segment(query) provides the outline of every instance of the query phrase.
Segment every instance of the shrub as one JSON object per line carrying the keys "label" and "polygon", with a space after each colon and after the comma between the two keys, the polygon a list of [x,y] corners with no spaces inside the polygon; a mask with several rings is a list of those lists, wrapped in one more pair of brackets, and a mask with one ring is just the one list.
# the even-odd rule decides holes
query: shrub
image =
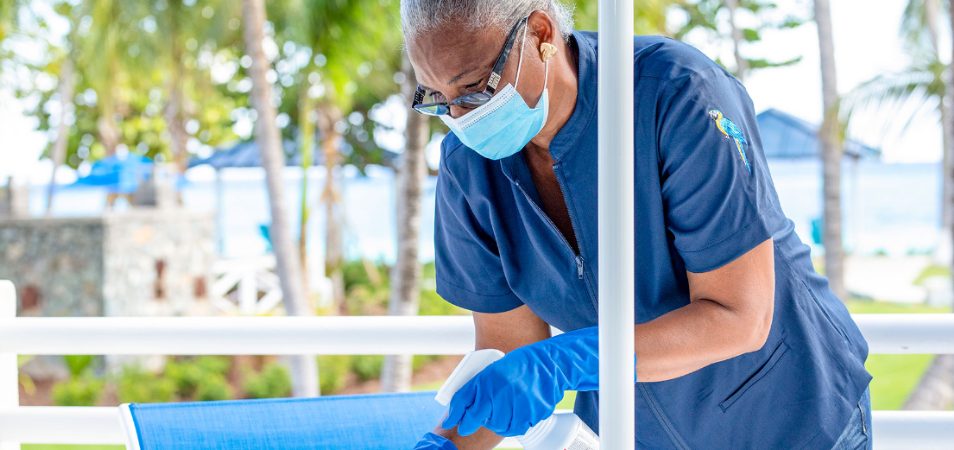
{"label": "shrub", "polygon": [[61,406],[93,406],[97,404],[102,394],[105,382],[90,375],[84,375],[79,377],[75,377],[55,384],[52,389],[52,397],[54,404]]}
{"label": "shrub", "polygon": [[225,376],[208,372],[202,372],[206,375],[200,382],[194,393],[194,400],[201,401],[225,400],[234,398],[234,393],[232,388]]}
{"label": "shrub", "polygon": [[222,375],[226,375],[231,367],[232,361],[232,357],[222,356],[199,356],[191,360],[204,371]]}
{"label": "shrub", "polygon": [[[218,356],[201,356],[195,358],[176,360],[171,360],[166,364],[165,375],[175,384],[179,397],[186,398],[199,397],[197,391],[202,389],[206,383],[219,383],[223,382],[228,385],[226,377],[231,362],[229,358]],[[205,395],[213,395],[209,389],[222,393],[221,388],[205,387]],[[229,394],[226,398],[231,398],[231,392]]]}
{"label": "shrub", "polygon": [[412,370],[416,371],[423,366],[430,362],[438,360],[442,358],[442,355],[414,355],[412,361]]}
{"label": "shrub", "polygon": [[79,377],[91,369],[96,357],[92,355],[65,355],[63,358],[70,374],[74,378]]}
{"label": "shrub", "polygon": [[381,374],[384,358],[382,355],[358,355],[352,357],[351,364],[351,371],[356,375],[359,380],[364,381],[379,378]]}
{"label": "shrub", "polygon": [[350,357],[345,355],[324,355],[318,356],[319,376],[320,389],[322,394],[331,394],[336,392],[342,388],[345,384],[349,373],[351,364]]}
{"label": "shrub", "polygon": [[242,387],[247,398],[269,398],[286,397],[290,396],[292,390],[291,379],[288,371],[283,365],[273,362],[265,365],[260,373],[246,372],[245,380]]}
{"label": "shrub", "polygon": [[117,385],[117,396],[120,402],[167,402],[175,399],[176,385],[172,379],[150,373],[137,365],[130,365],[122,368]]}

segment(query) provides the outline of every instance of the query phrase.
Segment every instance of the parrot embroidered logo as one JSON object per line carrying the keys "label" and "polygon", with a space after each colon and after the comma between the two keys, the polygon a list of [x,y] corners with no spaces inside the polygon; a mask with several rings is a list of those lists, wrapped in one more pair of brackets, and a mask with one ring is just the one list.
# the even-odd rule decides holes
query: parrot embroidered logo
{"label": "parrot embroidered logo", "polygon": [[745,153],[744,146],[747,143],[741,129],[724,115],[721,111],[714,109],[708,112],[709,117],[713,119],[718,129],[726,139],[732,139],[736,144],[740,157],[746,168],[749,174],[751,174],[751,166]]}

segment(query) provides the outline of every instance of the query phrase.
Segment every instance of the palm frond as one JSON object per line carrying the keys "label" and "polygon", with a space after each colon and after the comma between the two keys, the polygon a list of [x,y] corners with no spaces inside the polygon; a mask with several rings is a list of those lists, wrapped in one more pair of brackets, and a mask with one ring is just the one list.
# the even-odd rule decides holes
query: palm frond
{"label": "palm frond", "polygon": [[874,112],[883,132],[893,131],[903,133],[909,128],[914,119],[927,111],[939,110],[940,100],[944,95],[944,82],[938,83],[939,75],[930,66],[926,67],[913,67],[907,71],[879,75],[863,83],[844,96],[840,105],[841,122],[850,123],[855,116],[862,111]]}

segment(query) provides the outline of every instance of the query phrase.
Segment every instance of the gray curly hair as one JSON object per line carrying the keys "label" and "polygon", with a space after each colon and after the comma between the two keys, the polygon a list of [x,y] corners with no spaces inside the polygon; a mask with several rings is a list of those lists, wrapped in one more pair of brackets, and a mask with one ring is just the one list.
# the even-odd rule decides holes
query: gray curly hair
{"label": "gray curly hair", "polygon": [[564,40],[568,38],[573,28],[573,20],[572,9],[564,5],[558,0],[401,0],[400,7],[403,32],[406,40],[412,40],[421,33],[436,29],[449,23],[462,24],[469,29],[478,29],[492,27],[505,30],[510,28],[512,24],[536,10],[546,11],[557,23]]}

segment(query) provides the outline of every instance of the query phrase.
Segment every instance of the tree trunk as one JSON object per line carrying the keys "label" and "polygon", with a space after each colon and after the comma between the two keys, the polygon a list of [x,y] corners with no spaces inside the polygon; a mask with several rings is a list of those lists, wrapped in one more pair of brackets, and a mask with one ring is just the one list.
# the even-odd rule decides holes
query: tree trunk
{"label": "tree trunk", "polygon": [[171,78],[169,82],[169,98],[164,111],[164,119],[169,133],[172,158],[178,174],[184,173],[188,164],[188,155],[187,151],[188,133],[185,125],[187,118],[185,110],[185,98],[183,90],[183,83],[181,63],[173,63]]}
{"label": "tree trunk", "polygon": [[739,0],[726,0],[725,4],[727,8],[729,16],[729,22],[731,34],[731,38],[733,43],[733,53],[736,65],[735,76],[741,82],[743,83],[749,69],[747,61],[741,56],[740,47],[744,39],[741,29],[737,27],[736,19],[736,15],[739,5]]}
{"label": "tree trunk", "polygon": [[101,114],[97,121],[97,131],[99,135],[100,141],[104,148],[106,156],[114,156],[121,139],[121,133],[118,125],[116,122],[116,112],[115,105],[113,101],[113,93],[108,91],[114,88],[108,86],[104,92],[97,92],[98,99],[101,103],[99,114]]}
{"label": "tree trunk", "polygon": [[[172,18],[168,22],[171,29],[167,30],[169,40],[171,61],[169,61],[170,69],[170,77],[168,83],[169,96],[164,112],[166,125],[169,133],[172,158],[178,175],[184,173],[188,166],[188,157],[187,150],[188,134],[186,130],[187,112],[184,90],[184,69],[182,39],[181,32],[177,18],[183,13],[177,11],[183,6],[180,0],[170,2],[167,8],[172,9],[166,13]],[[181,196],[177,196],[177,200],[181,205]]]}
{"label": "tree trunk", "polygon": [[343,271],[344,261],[343,218],[343,208],[337,173],[337,168],[340,159],[339,144],[341,137],[335,126],[342,118],[342,114],[336,105],[330,102],[325,102],[318,111],[318,125],[322,138],[322,147],[326,172],[325,183],[320,198],[325,207],[326,230],[325,261],[326,276],[330,278],[332,285],[332,308],[340,314],[346,314],[345,291]]}
{"label": "tree trunk", "polygon": [[[398,237],[396,261],[392,271],[390,288],[389,315],[418,315],[421,269],[418,257],[419,235],[422,204],[422,188],[426,175],[426,167],[424,150],[428,141],[429,133],[427,117],[409,110],[406,125],[406,146],[397,175],[396,220]],[[412,368],[412,354],[386,356],[382,370],[381,390],[387,392],[410,391]],[[414,92],[408,86],[415,86],[416,82],[413,70],[405,57],[403,70],[407,74],[405,94],[409,106]]]}
{"label": "tree trunk", "polygon": [[[284,163],[280,134],[276,124],[276,110],[272,100],[272,88],[266,79],[270,64],[263,51],[265,15],[264,0],[243,0],[244,37],[247,55],[253,60],[249,72],[252,82],[251,100],[257,113],[255,128],[256,141],[261,153],[262,162],[265,169],[271,216],[270,236],[276,259],[276,269],[280,280],[285,308],[288,315],[293,316],[310,315],[314,313],[305,300],[301,284],[301,271],[296,256],[288,219],[282,174]],[[294,396],[318,396],[317,368],[314,356],[304,355],[291,358]]]}
{"label": "tree trunk", "polygon": [[69,127],[68,120],[73,110],[73,98],[75,90],[75,81],[73,61],[71,55],[66,55],[64,60],[59,79],[60,113],[60,118],[57,131],[57,136],[50,156],[52,163],[50,182],[47,188],[46,211],[47,216],[52,215],[57,170],[64,162],[69,139]]}
{"label": "tree trunk", "polygon": [[[954,231],[952,227],[954,216],[954,180],[952,180],[952,171],[954,171],[954,150],[952,146],[954,142],[954,125],[951,107],[951,92],[945,92],[944,96],[940,99],[939,110],[942,126],[942,169],[941,234],[942,243],[938,247],[951,252],[954,242]],[[946,91],[951,90],[949,82]]]}
{"label": "tree trunk", "polygon": [[302,279],[304,292],[307,298],[311,294],[310,283],[310,269],[308,261],[308,226],[310,219],[310,210],[308,202],[309,177],[308,172],[313,163],[314,151],[314,103],[309,92],[310,84],[306,76],[299,100],[299,134],[300,145],[299,149],[301,161],[302,178],[300,190],[299,221],[298,255],[303,275]]}
{"label": "tree trunk", "polygon": [[820,54],[824,116],[822,126],[819,131],[823,172],[823,205],[824,223],[823,236],[825,272],[832,292],[844,301],[847,293],[845,289],[843,270],[844,258],[842,236],[841,176],[842,144],[838,115],[839,101],[829,0],[814,0],[814,12],[817,28]]}
{"label": "tree trunk", "polygon": [[[954,198],[954,185],[951,181],[950,175],[952,170],[952,152],[951,147],[954,143],[954,124],[951,115],[951,98],[949,90],[945,88],[945,93],[939,100],[939,111],[942,127],[942,174],[941,179],[942,187],[941,210],[941,241],[937,247],[946,252],[950,252],[952,248],[952,217]],[[924,21],[927,28],[931,51],[941,61],[940,49],[939,24],[941,7],[940,0],[925,0],[924,7]],[[950,255],[944,255],[945,262]],[[951,84],[946,80],[945,85]],[[943,76],[950,76],[948,73]]]}
{"label": "tree trunk", "polygon": [[[946,410],[954,406],[954,355],[936,355],[934,359],[905,403],[903,409],[918,410]],[[949,243],[954,242],[954,229],[952,229],[951,212],[954,207],[954,196],[952,192],[954,184],[954,170],[951,163],[954,158],[954,126],[951,107],[954,103],[954,77],[949,68],[945,76],[945,94],[941,101],[941,108],[942,129],[944,133],[942,169],[943,202],[942,209],[942,231]],[[927,19],[934,49],[939,49],[936,23],[939,6],[934,4],[934,0],[928,0],[926,7]],[[954,9],[949,9],[950,26],[954,27]],[[948,262],[954,270],[954,256]],[[950,0],[950,8],[954,8],[954,0]],[[952,247],[948,246],[947,250],[952,252]],[[954,48],[952,48],[952,57],[954,57]]]}

